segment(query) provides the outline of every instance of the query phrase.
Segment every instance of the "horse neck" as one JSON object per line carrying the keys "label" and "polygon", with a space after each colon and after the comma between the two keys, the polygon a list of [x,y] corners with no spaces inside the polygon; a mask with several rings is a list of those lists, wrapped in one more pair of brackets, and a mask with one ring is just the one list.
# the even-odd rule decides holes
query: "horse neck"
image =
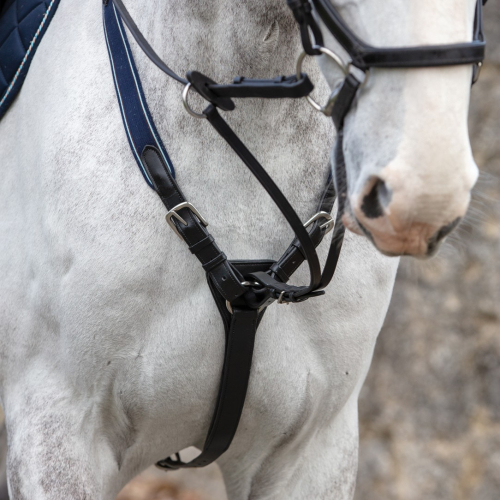
{"label": "horse neck", "polygon": [[[216,81],[230,81],[234,76],[244,73],[248,76],[262,76],[279,74],[284,70],[293,72],[293,62],[298,46],[294,22],[285,2],[280,0],[263,0],[256,3],[249,0],[244,0],[236,3],[229,0],[205,1],[193,0],[185,1],[176,0],[168,2],[149,2],[131,3],[130,10],[133,16],[159,54],[167,56],[174,70],[181,74],[193,69],[209,74]],[[278,39],[281,50],[278,50]]]}
{"label": "horse neck", "polygon": [[[232,2],[221,0],[216,2],[180,1],[144,3],[141,8],[130,2],[130,12],[159,55],[179,74],[183,75],[189,70],[198,70],[220,83],[229,82],[236,76],[269,78],[294,72],[295,59],[300,51],[300,38],[293,18],[284,1],[276,0]],[[133,42],[132,47],[153,116],[176,168],[180,184],[207,215],[208,220],[216,222],[233,208],[226,200],[236,201],[241,210],[232,212],[230,225],[237,230],[224,234],[223,245],[229,253],[243,257],[270,255],[283,251],[291,235],[278,211],[263,190],[206,122],[188,116],[181,105],[181,85],[167,77],[152,64]],[[305,221],[313,214],[329,169],[329,151],[335,139],[330,121],[315,114],[304,100],[252,100],[237,100],[237,110],[224,115],[236,132],[263,164],[298,210],[299,214]],[[318,91],[327,94],[326,86],[315,64],[309,64],[311,78],[319,83]],[[260,241],[254,255],[248,240],[241,240],[241,234],[258,234]],[[199,111],[207,104],[193,96],[193,107]],[[248,217],[247,207],[258,208],[252,216]]]}

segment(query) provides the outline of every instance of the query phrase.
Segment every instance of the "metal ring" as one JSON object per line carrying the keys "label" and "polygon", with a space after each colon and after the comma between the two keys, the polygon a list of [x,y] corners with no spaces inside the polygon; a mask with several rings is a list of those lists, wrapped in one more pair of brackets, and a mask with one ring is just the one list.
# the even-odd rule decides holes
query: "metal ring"
{"label": "metal ring", "polygon": [[[351,62],[345,63],[341,57],[329,49],[325,47],[319,46],[315,46],[312,48],[319,50],[321,54],[326,55],[329,57],[337,64],[346,77],[348,75],[350,70]],[[298,57],[296,65],[296,69],[297,79],[301,79],[302,67],[303,61],[308,54],[304,50]]]}
{"label": "metal ring", "polygon": [[207,118],[205,114],[195,112],[192,109],[189,105],[188,101],[188,97],[189,91],[192,85],[191,83],[187,83],[182,93],[182,99],[184,107],[188,113],[192,116],[196,118],[202,119],[206,119]]}
{"label": "metal ring", "polygon": [[[323,113],[327,116],[331,116],[334,104],[342,87],[341,83],[335,87],[331,94],[326,105],[322,106],[318,103],[309,95],[305,96],[309,104],[316,110]],[[319,50],[322,54],[327,56],[334,61],[343,72],[344,76],[348,76],[349,72],[350,72],[351,62],[345,63],[342,58],[328,48],[320,46],[315,46],[312,48]],[[304,50],[298,57],[296,67],[297,79],[301,78],[303,61],[307,55]]]}

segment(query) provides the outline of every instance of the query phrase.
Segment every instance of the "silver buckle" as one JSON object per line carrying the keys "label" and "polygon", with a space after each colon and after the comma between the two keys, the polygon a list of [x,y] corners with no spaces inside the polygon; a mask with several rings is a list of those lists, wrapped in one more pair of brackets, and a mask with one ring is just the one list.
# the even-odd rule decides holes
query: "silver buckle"
{"label": "silver buckle", "polygon": [[321,230],[322,229],[326,228],[325,234],[326,234],[332,230],[334,226],[334,222],[333,217],[329,213],[324,211],[320,211],[312,217],[304,224],[304,228],[308,227],[317,220],[322,218],[326,219],[326,222],[320,225]]}
{"label": "silver buckle", "polygon": [[172,219],[173,218],[177,219],[181,223],[186,226],[187,222],[176,212],[184,208],[187,208],[198,218],[202,225],[208,226],[208,223],[198,211],[191,203],[187,202],[182,203],[177,205],[170,210],[166,215],[166,220],[168,224],[171,228],[182,241],[183,239],[176,226]]}

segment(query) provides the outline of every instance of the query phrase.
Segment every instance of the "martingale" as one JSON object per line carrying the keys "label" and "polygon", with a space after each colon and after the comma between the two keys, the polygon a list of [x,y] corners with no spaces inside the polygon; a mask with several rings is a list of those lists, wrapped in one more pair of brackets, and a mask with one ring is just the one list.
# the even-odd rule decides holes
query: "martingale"
{"label": "martingale", "polygon": [[[287,0],[300,29],[304,53],[299,56],[296,75],[266,80],[238,77],[230,84],[220,85],[199,72],[189,71],[184,79],[171,70],[154,51],[138,29],[121,0],[103,0],[104,29],[117,96],[127,136],[135,159],[148,185],[157,192],[167,209],[166,220],[177,236],[186,242],[190,251],[197,257],[206,273],[207,281],[224,324],[226,343],[221,379],[214,413],[202,453],[190,462],[183,462],[178,453],[157,463],[158,467],[168,470],[206,466],[228,449],[236,432],[245,400],[252,360],[254,341],[258,326],[267,308],[274,302],[285,304],[301,302],[325,294],[324,289],[333,278],[343,242],[344,228],[341,219],[346,192],[342,138],[343,123],[362,83],[351,70],[353,66],[366,74],[371,67],[394,68],[410,68],[467,64],[474,64],[473,82],[477,79],[485,50],[482,17],[483,0],[477,2],[472,42],[446,45],[388,48],[373,47],[360,40],[349,28],[328,0]],[[259,181],[281,211],[294,232],[295,238],[279,260],[229,261],[207,230],[208,223],[194,206],[186,200],[176,181],[174,168],[151,117],[126,35],[125,24],[142,50],[161,70],[184,86],[182,97],[186,110],[194,117],[207,120],[230,146]],[[219,114],[218,110],[231,111],[235,109],[233,98],[305,98],[319,111],[332,118],[338,131],[335,154],[336,176],[330,175],[318,204],[318,211],[304,225],[286,198],[262,166]],[[316,56],[324,54],[340,67],[345,77],[341,84],[333,90],[325,106],[319,106],[309,95],[314,87],[301,68],[305,55]],[[351,58],[348,64],[324,46],[321,30],[312,14],[313,8]],[[309,285],[295,286],[287,284],[293,274],[305,260],[309,268],[310,280]],[[315,249],[331,229],[333,233],[326,261],[322,271]],[[194,112],[189,106],[188,96],[191,88],[209,102],[203,113]],[[338,210],[335,222],[330,214],[336,198],[338,193]]]}

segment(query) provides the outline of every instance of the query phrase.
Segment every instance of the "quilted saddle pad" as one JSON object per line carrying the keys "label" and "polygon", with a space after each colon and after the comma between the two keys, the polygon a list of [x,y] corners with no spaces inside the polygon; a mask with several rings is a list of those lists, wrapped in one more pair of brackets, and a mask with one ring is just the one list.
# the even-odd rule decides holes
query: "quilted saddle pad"
{"label": "quilted saddle pad", "polygon": [[19,91],[26,76],[31,62],[38,46],[56,10],[60,0],[0,0],[0,120]]}

